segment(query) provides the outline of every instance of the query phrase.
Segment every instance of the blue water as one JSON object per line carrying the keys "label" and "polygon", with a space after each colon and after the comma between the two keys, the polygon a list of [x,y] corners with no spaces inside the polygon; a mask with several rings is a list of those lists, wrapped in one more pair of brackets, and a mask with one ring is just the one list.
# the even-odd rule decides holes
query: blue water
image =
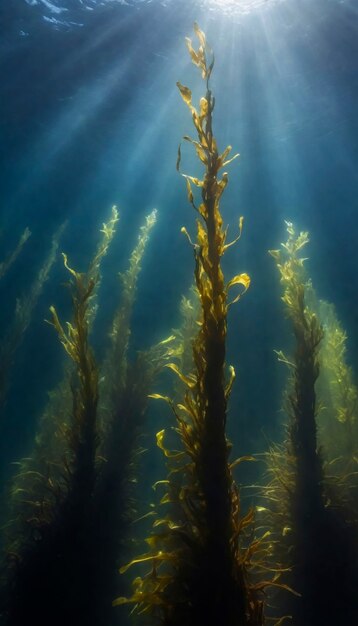
{"label": "blue water", "polygon": [[[230,182],[221,208],[234,236],[240,214],[246,216],[242,240],[225,262],[228,275],[247,271],[253,280],[249,291],[230,314],[228,361],[234,364],[238,375],[232,399],[229,431],[238,452],[253,453],[265,448],[266,440],[281,433],[281,397],[285,376],[272,350],[290,342],[282,309],[276,269],[266,250],[278,247],[285,237],[284,218],[311,233],[309,273],[321,297],[333,302],[348,334],[349,359],[353,366],[358,352],[357,274],[358,266],[358,179],[357,175],[358,141],[358,6],[355,0],[293,0],[229,2],[197,0],[102,0],[3,0],[0,10],[0,199],[0,261],[12,250],[26,225],[33,234],[0,286],[0,324],[4,334],[11,321],[17,297],[27,290],[44,260],[56,227],[69,220],[59,248],[67,252],[74,267],[84,271],[96,244],[98,229],[116,203],[121,217],[115,242],[103,266],[101,305],[94,342],[99,355],[103,349],[117,272],[124,269],[144,216],[157,207],[158,220],[145,257],[132,324],[131,353],[168,335],[178,323],[178,303],[192,282],[193,254],[179,229],[184,225],[193,234],[195,215],[186,200],[185,186],[175,167],[178,143],[183,135],[192,133],[190,116],[177,91],[176,80],[192,87],[195,97],[203,93],[197,71],[190,64],[184,42],[196,19],[215,50],[216,63],[211,86],[216,96],[215,131],[222,149],[230,142],[241,158],[230,166]],[[10,463],[28,453],[47,394],[61,375],[62,353],[54,332],[45,322],[50,304],[56,304],[64,320],[70,316],[65,272],[58,257],[34,311],[30,325],[15,356],[9,376],[10,384],[0,444],[2,478],[11,475]],[[199,171],[190,150],[183,149],[182,168],[191,174]]]}

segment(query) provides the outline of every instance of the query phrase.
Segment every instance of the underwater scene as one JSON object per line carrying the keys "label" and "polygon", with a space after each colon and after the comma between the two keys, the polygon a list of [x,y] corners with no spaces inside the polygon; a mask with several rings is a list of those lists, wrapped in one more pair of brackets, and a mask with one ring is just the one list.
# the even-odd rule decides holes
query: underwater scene
{"label": "underwater scene", "polygon": [[0,5],[1,128],[0,311],[0,626],[358,626],[358,138],[358,3],[352,0],[5,0]]}

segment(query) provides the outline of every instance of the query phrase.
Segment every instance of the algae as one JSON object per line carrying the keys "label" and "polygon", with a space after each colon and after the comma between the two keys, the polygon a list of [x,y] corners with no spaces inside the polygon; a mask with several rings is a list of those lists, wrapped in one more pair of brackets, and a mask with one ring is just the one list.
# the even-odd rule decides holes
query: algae
{"label": "algae", "polygon": [[32,456],[22,460],[12,483],[10,515],[6,526],[7,542],[6,558],[2,574],[4,582],[0,611],[4,624],[18,626],[26,621],[40,625],[71,623],[82,624],[115,623],[112,601],[117,587],[117,571],[126,531],[135,514],[133,499],[133,465],[138,446],[138,434],[143,423],[147,398],[153,379],[171,355],[171,337],[139,354],[134,362],[127,359],[131,312],[135,299],[137,282],[143,256],[155,218],[154,213],[146,219],[131,257],[129,268],[122,277],[122,301],[114,314],[109,351],[102,364],[98,363],[91,345],[91,336],[99,303],[100,267],[114,236],[119,214],[114,206],[110,220],[102,226],[100,242],[87,271],[82,273],[72,268],[66,255],[62,255],[70,278],[69,286],[73,310],[72,320],[64,325],[53,306],[50,320],[69,359],[63,379],[52,393],[39,425]]}
{"label": "algae", "polygon": [[[184,373],[174,361],[166,366],[176,374],[185,389],[180,401],[158,394],[152,394],[153,398],[166,400],[173,412],[175,420],[176,449],[166,446],[164,429],[157,433],[157,444],[167,459],[167,478],[156,483],[155,488],[163,488],[164,492],[157,507],[157,517],[147,541],[149,550],[121,568],[123,574],[133,565],[149,565],[147,572],[133,580],[133,596],[115,599],[114,605],[133,604],[135,612],[148,624],[187,625],[213,623],[228,626],[258,626],[264,623],[264,590],[276,581],[251,577],[254,564],[261,561],[266,551],[265,536],[257,536],[253,527],[254,513],[252,509],[244,515],[241,506],[239,489],[233,478],[232,469],[247,457],[229,462],[231,447],[226,435],[227,406],[235,374],[233,366],[226,368],[225,359],[228,310],[249,287],[250,277],[244,272],[225,282],[221,264],[222,255],[241,237],[243,218],[239,219],[239,235],[230,243],[226,243],[227,233],[220,210],[220,201],[228,181],[227,172],[219,172],[239,155],[229,158],[231,146],[219,154],[212,126],[215,101],[210,88],[210,79],[215,61],[203,33],[195,23],[194,27],[199,49],[194,49],[190,39],[185,39],[192,62],[200,69],[207,93],[200,100],[199,110],[193,107],[191,89],[177,82],[181,96],[190,111],[198,139],[185,136],[184,140],[192,144],[204,169],[204,177],[200,179],[185,174],[188,200],[198,215],[196,240],[193,242],[186,228],[181,229],[186,234],[194,252],[194,278],[200,305],[199,330],[192,341],[193,369]],[[201,200],[197,204],[192,185],[201,189]],[[181,149],[179,145],[177,164],[178,172],[181,164]],[[229,296],[232,287],[240,287],[236,296]]]}
{"label": "algae", "polygon": [[[293,356],[287,356],[281,351],[277,352],[278,358],[287,365],[290,371],[290,377],[285,395],[284,409],[288,418],[285,444],[272,445],[268,458],[268,469],[271,479],[264,489],[265,497],[269,504],[268,508],[264,507],[263,515],[275,538],[273,545],[276,556],[290,572],[287,580],[300,597],[290,596],[282,599],[282,603],[291,614],[296,626],[318,626],[337,625],[341,619],[343,605],[347,624],[354,624],[357,619],[357,609],[354,597],[357,580],[357,553],[355,520],[347,517],[346,512],[334,494],[332,483],[342,481],[332,480],[331,469],[326,459],[326,447],[318,427],[322,405],[317,396],[317,384],[321,369],[321,347],[324,342],[324,329],[315,311],[312,285],[307,277],[304,266],[306,259],[303,255],[309,240],[308,233],[304,232],[297,234],[292,223],[286,222],[288,238],[279,250],[270,251],[276,262],[283,290],[282,299],[293,333],[295,347]],[[350,384],[348,372],[336,353],[335,360],[331,356],[330,365],[337,374],[338,369],[345,372],[345,387]],[[334,592],[327,602],[327,591],[334,588]],[[351,393],[345,396],[347,400],[355,393],[351,386]],[[338,420],[343,408],[339,406],[337,414]]]}
{"label": "algae", "polygon": [[[0,347],[0,424],[6,417],[4,408],[10,382],[10,373],[15,359],[15,355],[21,344],[25,334],[30,324],[35,307],[42,292],[56,258],[60,239],[66,226],[66,222],[57,229],[53,236],[50,250],[37,276],[33,281],[26,293],[16,299],[16,303],[13,320],[1,340]],[[25,243],[29,238],[31,234],[30,230],[26,228],[21,237],[15,249],[4,262],[0,263],[0,279],[4,276],[19,255]]]}

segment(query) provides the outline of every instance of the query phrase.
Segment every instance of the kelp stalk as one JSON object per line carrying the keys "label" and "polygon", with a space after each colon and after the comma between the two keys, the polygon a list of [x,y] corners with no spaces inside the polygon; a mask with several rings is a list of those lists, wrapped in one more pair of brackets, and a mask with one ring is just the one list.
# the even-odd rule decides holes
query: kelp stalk
{"label": "kelp stalk", "polygon": [[[221,156],[218,151],[212,128],[212,116],[215,102],[211,92],[209,82],[214,63],[214,58],[208,66],[207,56],[209,51],[204,34],[196,26],[195,30],[200,46],[196,52],[187,38],[187,44],[192,61],[201,69],[203,78],[206,82],[206,96],[200,99],[200,112],[192,106],[190,89],[178,83],[178,87],[183,99],[190,109],[199,140],[185,139],[194,144],[198,157],[205,167],[205,174],[202,181],[186,176],[189,201],[200,215],[197,221],[197,241],[194,246],[195,266],[195,280],[202,308],[201,327],[193,346],[195,369],[193,380],[189,385],[185,403],[198,430],[193,437],[191,453],[195,466],[195,472],[204,507],[206,538],[206,565],[211,575],[206,578],[209,613],[218,620],[223,619],[224,623],[245,623],[248,611],[243,573],[237,568],[235,573],[239,580],[233,580],[235,556],[231,548],[231,540],[235,533],[235,527],[232,515],[232,479],[228,464],[229,448],[225,432],[227,413],[227,402],[231,387],[225,385],[225,361],[228,301],[228,291],[231,286],[239,284],[246,290],[250,282],[247,275],[237,276],[226,285],[220,262],[226,248],[226,235],[220,210],[220,200],[228,181],[226,171],[219,180],[219,171],[228,164],[227,158],[230,151],[230,145]],[[196,208],[191,187],[191,182],[201,188],[202,203]],[[216,576],[216,572],[220,572],[220,581]],[[224,617],[227,612],[227,622]]]}
{"label": "kelp stalk", "polygon": [[[94,312],[93,299],[98,286],[100,261],[106,253],[114,232],[114,226],[117,220],[117,212],[113,208],[112,219],[102,227],[103,237],[87,272],[80,273],[71,268],[64,254],[64,264],[71,276],[70,288],[73,306],[73,320],[64,327],[61,323],[55,308],[51,307],[52,323],[74,368],[71,380],[72,402],[72,415],[62,424],[56,423],[64,439],[62,459],[39,459],[40,468],[45,465],[44,475],[38,469],[25,471],[23,477],[19,477],[18,484],[24,483],[25,489],[17,488],[19,503],[18,517],[23,516],[23,535],[15,538],[14,546],[18,548],[9,567],[7,593],[3,609],[7,626],[21,626],[27,622],[44,626],[50,623],[54,626],[61,626],[67,621],[88,626],[98,624],[93,608],[95,604],[94,584],[95,578],[93,558],[93,501],[97,475],[97,450],[99,441],[97,423],[98,387],[98,370],[89,341],[89,329]],[[33,490],[39,496],[31,499],[32,484],[38,487]],[[40,437],[39,450],[44,448]],[[67,405],[68,393],[64,401]],[[24,501],[21,508],[21,495]],[[26,500],[27,493],[31,496]]]}
{"label": "kelp stalk", "polygon": [[[297,236],[292,223],[287,222],[288,241],[279,250],[271,251],[280,273],[286,313],[291,323],[295,340],[295,350],[293,360],[278,352],[279,359],[288,364],[291,371],[291,379],[286,401],[286,409],[290,419],[284,456],[286,463],[279,459],[281,466],[280,484],[285,487],[286,508],[288,515],[287,523],[282,534],[287,536],[292,564],[292,587],[301,594],[301,598],[292,598],[290,609],[298,626],[333,626],[339,623],[343,611],[349,624],[356,623],[357,611],[354,595],[355,582],[357,578],[357,567],[355,562],[356,542],[344,519],[335,508],[335,504],[328,499],[322,455],[317,440],[317,426],[316,422],[319,405],[316,396],[316,384],[319,374],[319,350],[323,337],[323,330],[318,318],[306,302],[306,295],[311,288],[305,276],[302,250],[308,242],[308,233],[302,232]],[[334,588],[335,592],[327,602],[327,590]]]}
{"label": "kelp stalk", "polygon": [[[240,238],[243,219],[239,220],[239,235],[228,245],[220,209],[220,200],[229,179],[225,171],[220,178],[220,170],[237,156],[228,159],[231,147],[219,154],[212,127],[214,102],[209,83],[214,61],[203,32],[195,25],[195,33],[200,44],[196,51],[188,38],[187,45],[192,60],[201,71],[206,87],[206,96],[201,98],[199,111],[192,105],[191,89],[178,83],[178,88],[191,113],[198,139],[183,138],[193,145],[205,169],[203,180],[185,175],[189,202],[198,214],[196,243],[192,242],[187,230],[183,229],[193,247],[195,262],[195,280],[200,302],[200,329],[193,342],[193,371],[185,375],[174,362],[167,366],[177,374],[185,389],[181,402],[175,402],[168,397],[155,394],[151,397],[166,399],[175,414],[179,445],[177,450],[169,450],[164,443],[165,431],[157,433],[157,443],[167,458],[168,478],[155,486],[164,486],[165,492],[160,502],[169,511],[154,522],[152,535],[146,540],[151,550],[122,568],[123,573],[133,564],[148,563],[153,567],[143,578],[137,577],[134,582],[134,592],[131,598],[118,598],[114,604],[134,603],[139,614],[147,615],[147,622],[169,626],[191,626],[212,623],[228,626],[258,626],[263,624],[263,604],[257,594],[270,584],[265,580],[253,585],[248,579],[248,570],[262,548],[260,538],[243,546],[244,529],[253,523],[253,511],[242,516],[238,489],[232,477],[232,466],[229,462],[230,445],[226,437],[227,404],[235,374],[233,368],[229,367],[229,381],[226,376],[225,358],[228,308],[249,288],[250,280],[247,274],[237,275],[226,284],[221,266],[221,259],[226,250]],[[191,184],[201,188],[201,201],[198,207],[195,202]],[[233,286],[241,287],[239,294],[229,302],[228,293]],[[181,151],[179,147],[177,165],[180,169]]]}

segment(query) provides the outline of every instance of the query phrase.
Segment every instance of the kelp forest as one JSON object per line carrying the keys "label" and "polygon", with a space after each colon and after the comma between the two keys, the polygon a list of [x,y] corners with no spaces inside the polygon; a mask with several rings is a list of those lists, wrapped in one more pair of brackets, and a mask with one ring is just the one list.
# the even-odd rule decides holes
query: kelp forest
{"label": "kelp forest", "polygon": [[[71,229],[71,218],[52,233],[40,270],[17,296],[9,327],[2,329],[0,348],[0,438],[9,417],[7,400],[18,355],[39,314],[48,328],[48,341],[57,345],[62,372],[35,419],[37,429],[25,457],[14,459],[1,490],[0,626],[119,626],[133,623],[145,626],[355,626],[358,622],[358,380],[351,366],[347,336],[335,304],[323,300],[309,273],[310,235],[288,220],[282,225],[283,243],[273,241],[266,258],[276,279],[280,310],[289,340],[271,348],[284,382],[275,409],[280,412],[281,434],[266,441],[266,450],[242,450],[240,442],[229,436],[228,424],[234,420],[239,433],[243,407],[229,399],[236,384],[235,370],[228,360],[228,333],[249,296],[256,276],[247,274],[239,250],[248,228],[238,213],[235,227],[226,221],[224,199],[230,171],[237,167],[239,155],[218,145],[212,75],[216,69],[213,52],[204,33],[195,22],[193,39],[186,38],[186,51],[197,75],[192,89],[178,81],[177,109],[186,108],[188,135],[178,139],[177,174],[183,181],[183,203],[189,205],[191,220],[179,231],[192,261],[192,280],[185,295],[178,292],[179,325],[168,319],[162,336],[152,345],[139,346],[132,326],[133,312],[140,299],[141,275],[159,214],[153,208],[140,227],[125,270],[118,274],[116,289],[106,298],[112,317],[106,319],[106,350],[98,351],[98,320],[103,306],[102,283],[113,267],[105,261],[113,247],[121,245],[121,220],[126,208],[112,206],[105,223],[98,220],[97,239],[90,259],[77,268],[72,249],[62,251],[64,233]],[[64,292],[70,313],[66,319],[56,301],[38,314],[38,302],[51,282],[54,267],[61,265],[67,280],[52,293]],[[0,279],[15,271],[34,229],[29,223],[12,249],[1,248]],[[142,487],[152,449],[160,448],[159,476],[152,488]],[[165,424],[156,434],[148,414],[164,413]],[[227,274],[225,259],[235,254],[239,264],[234,274]],[[186,146],[190,151],[195,172],[186,171]],[[248,480],[250,465],[255,466],[255,480]],[[257,311],[258,324],[265,312]]]}

